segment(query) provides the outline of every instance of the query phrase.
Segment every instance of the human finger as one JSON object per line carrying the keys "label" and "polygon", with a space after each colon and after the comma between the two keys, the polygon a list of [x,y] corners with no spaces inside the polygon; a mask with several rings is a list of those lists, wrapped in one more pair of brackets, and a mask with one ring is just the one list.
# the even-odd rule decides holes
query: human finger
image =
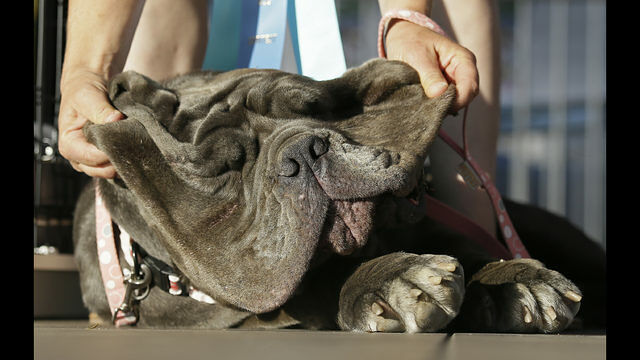
{"label": "human finger", "polygon": [[441,36],[430,30],[410,22],[402,21],[393,24],[389,30],[387,36],[387,57],[390,59],[403,61],[413,67],[419,75],[421,84],[428,98],[432,98],[441,95],[448,88],[448,83],[443,73],[439,63],[438,54],[433,44],[438,41]]}
{"label": "human finger", "polygon": [[457,96],[453,107],[454,112],[465,107],[479,94],[479,74],[476,65],[475,56],[469,51],[465,49],[461,51],[456,52],[446,64],[443,64],[444,71],[447,76],[456,86]]}
{"label": "human finger", "polygon": [[110,162],[107,155],[101,151],[94,145],[88,142],[84,136],[81,128],[73,130],[60,132],[58,147],[62,156],[71,161],[84,164],[91,167],[103,165]]}
{"label": "human finger", "polygon": [[58,148],[62,156],[68,160],[77,171],[87,172],[89,176],[112,177],[113,170],[107,168],[110,166],[109,158],[94,145],[88,142],[84,135],[83,128],[88,121],[100,124],[119,120],[125,117],[112,106],[108,99],[107,90],[103,80],[99,77],[89,72],[78,72],[67,76],[60,87],[62,95],[58,122],[59,134]]}
{"label": "human finger", "polygon": [[92,177],[96,177],[110,179],[114,178],[117,174],[114,166],[110,163],[103,164],[98,166],[90,166],[80,163],[73,161],[69,161],[74,169],[79,172],[82,172]]}
{"label": "human finger", "polygon": [[123,119],[124,115],[112,106],[108,98],[107,91],[103,84],[99,83],[88,83],[81,86],[83,87],[74,93],[73,93],[71,101],[75,110],[81,115],[85,117],[90,121],[94,123],[101,124],[117,121]]}
{"label": "human finger", "polygon": [[412,58],[412,60],[407,62],[417,71],[420,78],[420,81],[427,97],[431,98],[436,97],[445,92],[448,86],[448,83],[440,68],[436,57],[427,55],[420,57]]}

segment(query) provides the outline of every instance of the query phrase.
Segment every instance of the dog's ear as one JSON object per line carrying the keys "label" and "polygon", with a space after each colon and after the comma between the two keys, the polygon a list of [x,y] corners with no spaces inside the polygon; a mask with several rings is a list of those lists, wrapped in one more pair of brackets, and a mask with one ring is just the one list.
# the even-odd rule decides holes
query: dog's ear
{"label": "dog's ear", "polygon": [[136,109],[142,106],[147,107],[161,123],[165,123],[172,117],[175,112],[178,101],[176,94],[165,88],[159,83],[145,76],[134,71],[128,71],[117,75],[109,82],[109,96],[111,100],[117,108],[126,113],[129,109]]}
{"label": "dog's ear", "polygon": [[[416,174],[422,171],[422,165],[435,138],[444,118],[448,115],[456,95],[455,85],[451,84],[443,94],[435,98],[427,98],[416,71],[406,63],[382,59],[373,59],[359,67],[350,69],[342,77],[322,83],[335,94],[336,104],[333,112],[336,119],[333,125],[354,142],[371,146],[378,146],[401,155],[401,166]],[[395,194],[403,197],[405,191],[411,191],[415,184],[409,182],[405,189]]]}
{"label": "dog's ear", "polygon": [[[148,143],[153,150],[145,148],[144,158],[146,162],[162,163],[169,167],[172,173],[190,186],[197,188],[215,188],[216,176],[226,171],[241,169],[245,161],[256,152],[254,144],[236,128],[245,120],[240,116],[227,116],[215,107],[219,105],[216,96],[220,89],[215,89],[211,86],[199,88],[202,84],[195,84],[199,91],[189,91],[188,95],[178,99],[178,90],[166,86],[133,71],[118,74],[109,84],[109,93],[112,103],[129,118],[135,120],[136,124],[116,124],[99,129],[90,126],[87,132],[95,132],[100,135],[91,138],[104,147],[110,147],[110,158],[118,170],[118,166],[127,166],[131,164],[132,150],[142,156],[140,145]],[[138,131],[115,129],[118,127],[136,127]],[[122,169],[121,175],[127,175],[130,169],[126,170]],[[144,179],[153,178],[155,174],[147,174]],[[158,171],[147,167],[147,172]],[[116,149],[111,143],[119,143]],[[203,80],[195,76],[194,80]],[[94,135],[87,134],[88,138]],[[112,139],[109,143],[106,139]]]}
{"label": "dog's ear", "polygon": [[419,77],[416,71],[405,63],[398,61],[377,58],[370,60],[358,67],[352,68],[348,70],[340,77],[326,82],[327,86],[331,87],[336,86],[333,90],[343,101],[360,103],[364,107],[371,106],[382,102],[391,95],[407,86],[420,84]]}
{"label": "dog's ear", "polygon": [[161,171],[167,167],[163,152],[157,145],[158,141],[167,141],[174,144],[175,140],[170,138],[163,129],[163,125],[171,121],[178,102],[177,96],[171,91],[161,86],[158,82],[133,71],[129,71],[116,75],[110,82],[108,88],[110,100],[118,110],[126,115],[127,119],[116,122],[99,125],[87,123],[83,130],[88,141],[94,144],[102,151],[108,155],[118,174],[124,178],[128,185],[135,187],[144,187],[143,182],[154,174],[143,173],[143,168]]}
{"label": "dog's ear", "polygon": [[424,155],[439,129],[443,119],[448,115],[456,95],[455,85],[451,84],[443,94],[435,98],[427,98],[416,71],[406,63],[382,59],[373,59],[359,67],[350,69],[341,77],[324,83],[335,96],[336,104],[333,110],[339,120],[335,124],[354,140],[369,145],[379,145],[395,151]]}

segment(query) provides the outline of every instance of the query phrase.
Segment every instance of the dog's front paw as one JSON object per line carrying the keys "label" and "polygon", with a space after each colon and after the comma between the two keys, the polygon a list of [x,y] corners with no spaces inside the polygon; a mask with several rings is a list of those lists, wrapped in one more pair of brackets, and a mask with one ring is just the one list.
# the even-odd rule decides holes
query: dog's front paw
{"label": "dog's front paw", "polygon": [[345,330],[376,332],[430,332],[442,329],[458,314],[464,295],[464,277],[462,267],[455,258],[441,255],[419,255],[404,253],[393,253],[372,260],[360,266],[343,286],[340,296],[340,306],[337,323]]}
{"label": "dog's front paw", "polygon": [[581,292],[573,283],[558,272],[546,268],[541,262],[531,259],[520,259],[489,263],[473,276],[467,289],[467,295],[458,321],[463,330],[480,331],[513,332],[534,332],[555,333],[563,330],[570,325],[579,309],[582,296]]}

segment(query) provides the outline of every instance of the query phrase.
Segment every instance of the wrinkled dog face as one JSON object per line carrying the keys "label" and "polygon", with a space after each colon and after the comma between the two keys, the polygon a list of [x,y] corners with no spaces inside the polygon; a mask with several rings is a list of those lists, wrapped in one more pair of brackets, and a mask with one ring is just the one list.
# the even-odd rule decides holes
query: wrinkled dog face
{"label": "wrinkled dog face", "polygon": [[454,97],[453,86],[439,99],[427,100],[415,72],[402,63],[377,59],[370,61],[335,80],[317,82],[304,77],[271,70],[242,69],[223,73],[202,73],[183,76],[159,84],[131,71],[120,75],[109,84],[112,103],[129,117],[117,123],[87,126],[87,137],[109,156],[142,216],[169,252],[176,266],[199,288],[219,300],[253,312],[265,312],[280,306],[288,299],[306,271],[315,252],[324,249],[346,255],[366,244],[377,208],[393,209],[393,199],[405,197],[416,187],[428,149]]}

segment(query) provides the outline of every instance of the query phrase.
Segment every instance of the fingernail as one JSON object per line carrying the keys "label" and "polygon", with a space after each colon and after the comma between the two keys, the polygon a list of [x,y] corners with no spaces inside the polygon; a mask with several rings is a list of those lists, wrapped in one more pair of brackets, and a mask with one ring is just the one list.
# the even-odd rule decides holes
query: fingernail
{"label": "fingernail", "polygon": [[429,86],[427,95],[430,97],[438,96],[439,95],[446,90],[447,86],[448,86],[447,83],[443,82],[438,82]]}
{"label": "fingernail", "polygon": [[114,122],[119,120],[124,116],[118,111],[116,111],[112,113],[105,119],[106,124],[107,123]]}

